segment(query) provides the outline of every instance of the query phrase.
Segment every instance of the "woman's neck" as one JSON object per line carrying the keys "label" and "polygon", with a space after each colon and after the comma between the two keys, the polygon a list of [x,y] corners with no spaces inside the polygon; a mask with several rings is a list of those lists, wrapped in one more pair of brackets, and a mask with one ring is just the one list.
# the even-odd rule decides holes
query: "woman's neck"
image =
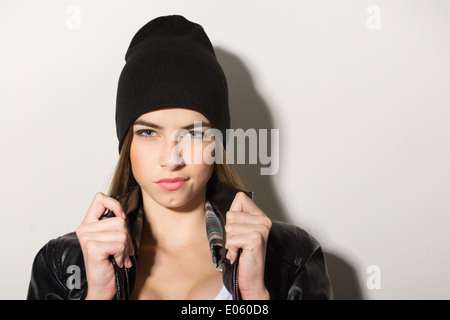
{"label": "woman's neck", "polygon": [[141,246],[156,246],[167,250],[174,249],[178,249],[196,242],[205,239],[206,235],[205,226],[205,207],[206,195],[201,195],[187,206],[182,209],[168,208],[156,202],[149,196],[143,193],[143,199],[144,219],[143,232],[141,240]]}

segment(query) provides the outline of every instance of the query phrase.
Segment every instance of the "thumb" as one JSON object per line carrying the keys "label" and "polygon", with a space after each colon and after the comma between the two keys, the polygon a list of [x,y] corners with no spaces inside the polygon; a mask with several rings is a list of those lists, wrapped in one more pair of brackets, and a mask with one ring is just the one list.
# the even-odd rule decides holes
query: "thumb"
{"label": "thumb", "polygon": [[235,197],[230,207],[230,211],[242,212],[249,213],[258,213],[261,211],[260,210],[253,201],[253,200],[249,198],[246,194],[242,192],[238,192]]}

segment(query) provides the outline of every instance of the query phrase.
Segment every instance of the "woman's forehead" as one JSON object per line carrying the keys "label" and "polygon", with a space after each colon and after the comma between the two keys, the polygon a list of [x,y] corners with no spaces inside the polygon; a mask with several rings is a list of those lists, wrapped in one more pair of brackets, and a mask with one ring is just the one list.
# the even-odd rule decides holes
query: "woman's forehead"
{"label": "woman's forehead", "polygon": [[142,120],[148,122],[156,123],[160,125],[180,126],[184,126],[192,123],[196,121],[200,121],[204,122],[204,125],[209,122],[207,118],[202,114],[200,112],[184,108],[165,108],[149,112],[141,115],[137,120]]}

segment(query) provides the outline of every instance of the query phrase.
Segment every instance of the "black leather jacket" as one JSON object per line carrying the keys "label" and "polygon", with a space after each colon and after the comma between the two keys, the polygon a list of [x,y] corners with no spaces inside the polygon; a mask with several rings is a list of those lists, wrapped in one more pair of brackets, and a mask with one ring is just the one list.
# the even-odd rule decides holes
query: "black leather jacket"
{"label": "black leather jacket", "polygon": [[[318,242],[304,230],[290,224],[279,222],[273,222],[267,245],[264,281],[272,299],[332,299],[332,290],[323,253]],[[48,242],[37,254],[33,264],[27,299],[85,299],[87,292],[87,285],[82,251],[76,234],[73,232]],[[235,195],[239,191],[226,185],[219,183],[209,193],[208,197],[218,217],[225,223],[225,214],[229,209]],[[116,299],[130,299],[136,278],[135,262],[132,268],[120,268],[114,264],[116,272]],[[240,299],[237,268],[239,259],[231,266],[227,260],[224,266],[223,277],[224,284],[232,294],[234,299]],[[129,228],[133,228],[133,216],[124,207],[127,217]],[[78,282],[74,280],[74,275],[78,272]]]}

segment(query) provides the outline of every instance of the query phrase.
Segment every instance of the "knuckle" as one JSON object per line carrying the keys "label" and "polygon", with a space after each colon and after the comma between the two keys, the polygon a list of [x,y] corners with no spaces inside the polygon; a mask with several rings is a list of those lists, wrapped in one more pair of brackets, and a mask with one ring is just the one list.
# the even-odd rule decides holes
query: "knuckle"
{"label": "knuckle", "polygon": [[124,219],[120,217],[114,217],[112,220],[113,226],[116,230],[120,231],[124,231],[126,228],[126,224],[125,219]]}
{"label": "knuckle", "polygon": [[100,201],[105,195],[101,192],[97,192],[94,197],[94,201]]}
{"label": "knuckle", "polygon": [[87,239],[86,234],[84,233],[80,233],[78,234],[77,232],[77,237],[80,243],[81,244],[85,243]]}
{"label": "knuckle", "polygon": [[241,199],[245,199],[249,197],[243,192],[241,190],[239,193],[238,191],[238,195]]}
{"label": "knuckle", "polygon": [[264,236],[262,235],[260,231],[256,230],[255,230],[253,231],[249,234],[249,235],[252,241],[257,242],[263,242],[264,238]]}
{"label": "knuckle", "polygon": [[230,251],[231,250],[234,248],[235,241],[235,238],[232,236],[231,236],[227,238],[226,243],[226,245]]}
{"label": "knuckle", "polygon": [[232,224],[226,224],[224,228],[226,233],[229,234],[231,234],[233,229],[233,228]]}
{"label": "knuckle", "polygon": [[76,235],[79,239],[84,236],[85,232],[85,228],[83,224],[81,224],[81,225],[77,227],[76,232],[75,230]]}
{"label": "knuckle", "polygon": [[127,224],[125,219],[121,217],[119,217],[120,225],[121,231],[122,229],[125,233],[127,230]]}
{"label": "knuckle", "polygon": [[264,221],[264,225],[270,230],[272,226],[272,220],[266,216],[265,215]]}
{"label": "knuckle", "polygon": [[125,244],[126,243],[128,238],[128,234],[124,231],[123,231],[119,233],[119,241]]}
{"label": "knuckle", "polygon": [[125,251],[126,247],[126,246],[125,242],[119,242],[117,246],[118,252],[123,253]]}

